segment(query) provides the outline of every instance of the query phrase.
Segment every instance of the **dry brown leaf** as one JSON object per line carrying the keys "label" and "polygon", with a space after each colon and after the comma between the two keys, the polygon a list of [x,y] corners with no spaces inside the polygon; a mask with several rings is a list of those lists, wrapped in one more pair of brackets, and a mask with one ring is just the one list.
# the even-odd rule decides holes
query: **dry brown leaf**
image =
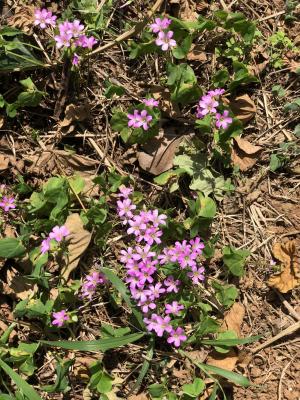
{"label": "dry brown leaf", "polygon": [[18,28],[24,32],[28,34],[32,34],[34,25],[34,18],[35,20],[34,14],[35,6],[33,5],[23,5],[21,6],[16,6],[15,10],[14,11],[14,15],[8,18],[7,19],[7,24],[16,28]]}
{"label": "dry brown leaf", "polygon": [[296,241],[291,240],[286,243],[275,243],[273,247],[273,256],[277,259],[283,264],[283,268],[280,274],[271,276],[268,281],[268,285],[277,289],[282,293],[286,293],[296,287],[300,285],[300,266],[299,257],[297,257],[296,246]]}
{"label": "dry brown leaf", "polygon": [[4,170],[8,168],[9,162],[9,158],[5,157],[4,155],[0,154],[0,170]]}
{"label": "dry brown leaf", "polygon": [[68,217],[64,225],[66,226],[70,233],[68,236],[68,255],[65,261],[65,266],[62,272],[62,277],[67,281],[71,273],[77,266],[79,262],[82,255],[88,247],[92,236],[90,232],[84,229],[83,223],[81,219],[79,214],[75,213],[68,216]]}
{"label": "dry brown leaf", "polygon": [[145,393],[141,393],[141,394],[129,396],[128,399],[129,400],[149,400],[149,398]]}
{"label": "dry brown leaf", "polygon": [[[239,338],[241,335],[241,327],[245,313],[245,309],[243,305],[239,303],[234,303],[230,310],[225,314],[223,322],[221,326],[221,331],[228,331],[226,330],[234,331]],[[231,371],[235,368],[235,366],[238,361],[238,352],[236,349],[232,349],[227,353],[219,353],[214,350],[208,355],[206,362],[207,364],[222,368]]]}
{"label": "dry brown leaf", "polygon": [[90,377],[90,368],[92,364],[98,361],[101,361],[101,357],[98,355],[93,356],[77,357],[75,358],[75,362],[73,368],[73,372],[74,376],[84,381],[89,381]]}
{"label": "dry brown leaf", "polygon": [[263,147],[253,145],[248,141],[237,136],[234,140],[233,146],[231,154],[231,159],[234,165],[238,165],[241,171],[245,171],[249,169],[255,165],[259,157],[259,154]]}
{"label": "dry brown leaf", "polygon": [[191,61],[198,61],[203,62],[207,61],[207,56],[205,50],[204,52],[202,46],[193,44],[192,47],[187,56],[187,59]]}
{"label": "dry brown leaf", "polygon": [[150,90],[154,98],[160,102],[160,107],[162,111],[172,118],[178,118],[181,116],[181,112],[179,107],[177,103],[171,101],[171,95],[169,90],[161,86],[157,85],[153,86],[152,86]]}
{"label": "dry brown leaf", "polygon": [[0,115],[0,130],[4,125],[5,119],[3,115]]}
{"label": "dry brown leaf", "polygon": [[84,104],[77,105],[73,104],[70,104],[66,107],[64,120],[59,123],[60,127],[66,127],[70,125],[74,122],[78,121],[80,122],[85,120],[89,118],[90,114],[90,108],[88,104]]}
{"label": "dry brown leaf", "polygon": [[245,95],[238,96],[231,100],[229,104],[229,105],[231,109],[235,115],[241,122],[246,123],[252,119],[255,115],[257,111],[256,105],[255,104],[248,94],[243,94]]}
{"label": "dry brown leaf", "polygon": [[154,175],[158,175],[172,168],[173,166],[173,159],[176,152],[178,148],[180,143],[184,136],[178,136],[175,128],[170,127],[165,129],[166,130],[161,129],[158,136],[151,139],[147,142],[141,146],[141,150],[138,151],[137,156],[141,168],[150,173]]}
{"label": "dry brown leaf", "polygon": [[3,282],[3,293],[15,299],[19,299],[24,300],[32,297],[36,293],[38,289],[37,285],[32,280],[28,279],[24,276],[18,275],[18,271],[14,268],[10,268],[7,272],[6,279],[7,283]]}

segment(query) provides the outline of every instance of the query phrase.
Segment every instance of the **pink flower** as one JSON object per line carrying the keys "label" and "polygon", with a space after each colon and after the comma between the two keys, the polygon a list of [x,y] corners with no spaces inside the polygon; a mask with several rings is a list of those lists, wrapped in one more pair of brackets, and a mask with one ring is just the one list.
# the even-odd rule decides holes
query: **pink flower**
{"label": "pink flower", "polygon": [[161,294],[165,293],[166,290],[163,288],[161,283],[157,283],[154,285],[150,285],[148,289],[146,290],[145,291],[146,295],[149,296],[150,299],[154,300],[159,298]]}
{"label": "pink flower", "polygon": [[160,214],[159,216],[159,211],[156,209],[152,211],[150,217],[150,221],[152,222],[154,227],[158,227],[160,225],[166,225],[166,223],[167,215],[163,214]]}
{"label": "pink flower", "polygon": [[144,130],[148,130],[149,127],[148,124],[153,118],[152,116],[148,114],[146,110],[142,110],[140,116],[140,121],[141,125],[139,126],[143,127]]}
{"label": "pink flower", "polygon": [[196,252],[199,255],[201,255],[203,250],[205,246],[203,242],[201,242],[201,238],[199,237],[195,237],[195,238],[190,240],[189,242],[191,246],[192,251]]}
{"label": "pink flower", "polygon": [[124,185],[121,185],[119,188],[119,193],[116,195],[121,198],[123,197],[124,198],[128,198],[128,197],[133,191],[133,189],[129,187],[128,188]]}
{"label": "pink flower", "polygon": [[[63,34],[67,34],[70,32],[68,32],[71,28],[72,27],[72,23],[71,23],[67,20],[63,22],[58,25],[59,31],[59,32],[61,35]],[[74,35],[70,34],[71,37]]]}
{"label": "pink flower", "polygon": [[84,42],[82,47],[85,48],[92,49],[94,45],[98,42],[93,36],[89,36],[91,37],[86,37],[85,41]]}
{"label": "pink flower", "polygon": [[132,247],[128,247],[127,250],[127,251],[123,249],[119,252],[121,253],[120,260],[123,264],[125,264],[129,266],[132,266],[134,263],[135,262],[133,258],[133,251]]}
{"label": "pink flower", "polygon": [[217,111],[216,107],[220,104],[214,99],[214,97],[207,95],[204,96],[203,95],[201,99],[199,102],[199,106],[202,108],[201,113],[204,115],[211,113],[216,113]]}
{"label": "pink flower", "polygon": [[14,197],[10,197],[8,198],[7,196],[3,196],[0,203],[0,207],[6,212],[7,212],[11,209],[15,209],[16,208],[15,201]]}
{"label": "pink flower", "polygon": [[152,300],[148,299],[149,300],[141,301],[138,304],[138,306],[142,308],[143,313],[147,313],[151,310],[154,310],[156,307],[156,305]]}
{"label": "pink flower", "polygon": [[225,89],[217,88],[218,89],[208,91],[208,95],[213,97],[218,96],[219,96],[225,93]]}
{"label": "pink flower", "polygon": [[230,111],[226,110],[222,113],[224,114],[217,113],[216,116],[216,127],[219,128],[227,129],[230,124],[231,124],[233,120],[230,116],[229,118],[229,112]]}
{"label": "pink flower", "polygon": [[78,54],[74,53],[72,60],[72,65],[78,66],[77,65],[79,64],[80,56],[79,58]]}
{"label": "pink flower", "polygon": [[168,28],[172,21],[170,19],[166,18],[155,18],[155,23],[150,24],[150,29],[152,32],[157,33],[164,30]]}
{"label": "pink flower", "polygon": [[174,32],[172,31],[164,32],[160,31],[158,34],[158,37],[155,42],[157,46],[161,46],[161,48],[163,51],[167,51],[169,48],[176,47],[177,44],[175,40],[173,39],[172,39]]}
{"label": "pink flower", "polygon": [[54,36],[54,40],[55,38],[57,48],[66,47],[70,47],[71,44],[70,41],[72,39],[72,35],[67,33],[62,33],[59,35]]}
{"label": "pink flower", "polygon": [[156,244],[160,244],[161,242],[160,236],[161,237],[163,233],[163,232],[154,227],[153,227],[146,229],[146,230],[142,237],[140,238],[143,238],[147,244],[151,245],[155,242]]}
{"label": "pink flower", "polygon": [[74,38],[79,36],[83,30],[84,29],[84,25],[81,24],[79,20],[75,20],[72,22],[70,22],[66,33],[71,34]]}
{"label": "pink flower", "polygon": [[87,37],[85,36],[87,35],[79,35],[79,36],[75,42],[75,46],[81,47],[85,47]]}
{"label": "pink flower", "polygon": [[54,312],[52,315],[54,319],[52,322],[52,325],[56,325],[58,327],[62,327],[64,325],[65,321],[68,321],[69,319],[69,317],[66,311],[64,310],[62,310],[58,312]]}
{"label": "pink flower", "polygon": [[128,127],[138,128],[141,127],[141,116],[138,110],[134,110],[134,112],[133,114],[129,114],[127,115],[128,119]]}
{"label": "pink flower", "polygon": [[49,238],[52,239],[57,240],[55,241],[60,242],[71,233],[69,231],[64,225],[60,227],[59,226],[55,226],[52,230],[49,235]]}
{"label": "pink flower", "polygon": [[48,26],[47,25],[55,26],[57,17],[52,15],[52,12],[47,10],[48,9],[36,9],[34,13],[35,17],[34,25],[40,25],[38,26],[42,29],[44,29]]}
{"label": "pink flower", "polygon": [[157,324],[155,328],[154,329],[158,337],[162,337],[164,332],[166,332],[171,333],[173,329],[171,325],[170,324],[171,318],[168,316],[164,317],[158,316],[157,319]]}
{"label": "pink flower", "polygon": [[96,271],[92,273],[91,274],[86,276],[86,282],[95,286],[96,286],[99,284],[103,284],[107,282],[107,280],[104,274]]}
{"label": "pink flower", "polygon": [[173,343],[175,347],[179,347],[181,343],[187,340],[187,336],[184,334],[184,330],[180,327],[179,327],[175,330],[173,329],[171,330],[169,338],[167,340],[168,343],[171,344]]}
{"label": "pink flower", "polygon": [[168,288],[165,290],[169,293],[174,292],[174,293],[178,293],[179,289],[178,287],[180,284],[181,283],[180,280],[174,280],[174,277],[171,275],[167,277],[168,278],[164,280],[164,285]]}
{"label": "pink flower", "polygon": [[121,217],[132,218],[133,216],[133,215],[132,211],[136,209],[136,205],[132,204],[131,200],[128,198],[126,199],[117,201],[118,211],[118,215]]}
{"label": "pink flower", "polygon": [[167,264],[171,262],[170,257],[171,256],[170,253],[170,249],[166,247],[167,248],[163,248],[162,253],[163,254],[158,255],[158,257],[160,264],[165,265],[163,264]]}
{"label": "pink flower", "polygon": [[50,250],[50,240],[52,240],[48,237],[49,238],[44,239],[41,244],[41,253],[44,254]]}
{"label": "pink flower", "polygon": [[180,311],[184,309],[184,306],[180,304],[176,301],[174,301],[170,304],[166,304],[165,309],[166,310],[166,314],[172,314],[176,316],[179,315]]}
{"label": "pink flower", "polygon": [[197,268],[197,266],[195,266],[191,268],[192,270],[192,272],[188,272],[187,276],[191,278],[193,283],[196,285],[200,283],[200,281],[204,281],[205,278],[203,274],[205,270],[205,268],[203,267]]}
{"label": "pink flower", "polygon": [[159,315],[155,314],[156,313],[152,314],[150,319],[146,318],[143,319],[144,323],[145,322],[147,330],[150,331],[156,330],[157,326],[158,326],[158,322],[157,322],[159,317],[157,316]]}
{"label": "pink flower", "polygon": [[197,258],[197,254],[196,252],[192,252],[191,247],[187,247],[181,254],[178,258],[178,262],[181,268],[183,269],[189,266],[190,267],[196,266],[196,262],[195,259]]}
{"label": "pink flower", "polygon": [[150,251],[150,244],[149,246],[148,244],[143,247],[137,246],[135,248],[135,253],[132,257],[136,260],[140,260],[146,263],[147,259],[151,259],[151,258],[156,256],[156,254],[154,251]]}
{"label": "pink flower", "polygon": [[140,216],[134,216],[133,219],[128,221],[130,226],[127,231],[128,234],[133,234],[136,236],[140,236],[142,231],[147,229],[147,227],[146,225]]}
{"label": "pink flower", "polygon": [[159,101],[154,99],[155,98],[151,98],[147,99],[143,99],[142,101],[146,106],[151,107],[157,107],[159,105]]}

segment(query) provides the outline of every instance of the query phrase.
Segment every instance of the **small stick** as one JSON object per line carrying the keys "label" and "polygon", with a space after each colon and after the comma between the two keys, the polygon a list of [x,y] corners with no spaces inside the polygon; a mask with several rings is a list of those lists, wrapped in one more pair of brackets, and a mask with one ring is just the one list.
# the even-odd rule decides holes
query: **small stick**
{"label": "small stick", "polygon": [[292,358],[283,369],[280,377],[278,389],[278,400],[281,400],[282,396],[281,393],[282,395],[282,384],[283,378],[285,374],[286,371],[292,362],[293,360]]}
{"label": "small stick", "polygon": [[298,321],[300,321],[300,316],[294,309],[284,298],[278,290],[274,289],[273,289],[275,292],[280,298],[283,304],[292,316]]}
{"label": "small stick", "polygon": [[298,321],[275,336],[267,340],[263,343],[256,347],[252,350],[250,351],[254,354],[267,347],[271,344],[285,336],[290,335],[295,332],[300,328],[300,321]]}

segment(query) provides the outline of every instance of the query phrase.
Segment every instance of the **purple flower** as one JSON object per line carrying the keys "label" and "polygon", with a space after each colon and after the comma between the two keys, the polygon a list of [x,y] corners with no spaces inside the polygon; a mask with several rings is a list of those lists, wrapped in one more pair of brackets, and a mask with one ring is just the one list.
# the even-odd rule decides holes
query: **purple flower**
{"label": "purple flower", "polygon": [[135,248],[135,252],[136,252],[133,256],[134,259],[136,260],[140,260],[144,262],[148,261],[146,260],[148,259],[156,256],[156,253],[152,251],[150,251],[150,244],[149,246],[148,244],[143,247],[137,246]]}
{"label": "purple flower", "polygon": [[177,44],[175,40],[173,39],[172,39],[174,32],[172,31],[165,32],[161,31],[158,33],[158,37],[155,42],[157,46],[161,46],[161,48],[163,51],[167,51],[169,48],[176,47]]}
{"label": "purple flower", "polygon": [[133,217],[133,215],[132,211],[136,209],[136,205],[132,204],[131,200],[128,198],[121,201],[122,200],[119,200],[117,202],[118,210],[118,214],[120,217],[131,218]]}
{"label": "purple flower", "polygon": [[229,118],[229,112],[230,111],[226,110],[222,113],[224,114],[217,113],[216,116],[216,127],[219,128],[227,129],[230,124],[231,124],[233,120],[230,116]]}
{"label": "purple flower", "polygon": [[123,250],[123,249],[119,252],[123,255],[120,256],[120,261],[124,264],[129,265],[127,266],[132,266],[134,263],[135,262],[133,258],[133,251],[132,247],[128,247],[127,250]]}
{"label": "purple flower", "polygon": [[151,107],[157,107],[159,105],[159,101],[154,99],[155,98],[150,98],[146,99],[143,99],[142,101],[146,106]]}
{"label": "purple flower", "polygon": [[85,280],[82,285],[81,292],[81,296],[82,298],[86,297],[90,299],[91,300],[93,295],[95,294],[97,287],[99,284],[103,284],[107,282],[105,275],[99,272],[94,272],[89,275],[86,276]]}
{"label": "purple flower", "polygon": [[64,225],[60,227],[59,226],[55,226],[52,230],[49,235],[49,238],[52,239],[57,240],[55,241],[60,242],[71,233],[69,231]]}
{"label": "purple flower", "polygon": [[166,289],[163,288],[161,283],[157,283],[154,285],[150,285],[147,290],[145,290],[146,295],[149,296],[150,299],[155,300],[153,299],[157,299],[161,296],[160,295],[166,292]]}
{"label": "purple flower", "polygon": [[85,37],[84,43],[83,43],[82,47],[85,48],[92,49],[94,45],[98,42],[93,36],[89,36],[91,37]]}
{"label": "purple flower", "polygon": [[213,97],[218,96],[219,96],[225,93],[225,89],[217,88],[218,89],[208,91],[208,95]]}
{"label": "purple flower", "polygon": [[56,325],[57,327],[61,327],[64,325],[65,321],[68,321],[69,319],[69,317],[66,311],[67,310],[60,310],[62,311],[52,313],[52,317],[55,319],[52,321],[52,325]]}
{"label": "purple flower", "polygon": [[[67,20],[63,22],[58,25],[60,35],[61,34],[67,34],[71,27],[72,27],[72,23],[71,23]],[[70,34],[71,36],[72,38],[72,34]]]}
{"label": "purple flower", "polygon": [[127,114],[128,120],[128,127],[138,128],[141,127],[141,116],[138,110],[134,110],[134,113],[132,114]]}
{"label": "purple flower", "polygon": [[164,285],[168,288],[165,290],[169,293],[174,292],[174,293],[178,293],[179,289],[178,287],[180,284],[181,283],[180,280],[174,280],[174,277],[171,275],[167,277],[168,278],[164,280]]}
{"label": "purple flower", "polygon": [[136,300],[140,300],[141,302],[145,302],[147,300],[147,296],[144,291],[144,288],[142,287],[130,287],[131,294],[132,298]]}
{"label": "purple flower", "polygon": [[140,116],[140,120],[141,126],[144,130],[148,130],[149,127],[148,124],[153,118],[152,116],[148,114],[149,113],[145,110],[142,110]]}
{"label": "purple flower", "polygon": [[84,29],[84,25],[81,24],[79,20],[75,20],[72,22],[70,22],[68,27],[66,33],[70,34],[75,38],[79,36]]}
{"label": "purple flower", "polygon": [[166,314],[172,314],[176,316],[179,315],[180,311],[184,309],[184,306],[180,304],[176,301],[174,301],[170,304],[166,304],[165,309],[166,310]]}
{"label": "purple flower", "polygon": [[79,64],[80,56],[79,58],[78,54],[74,53],[72,60],[72,65],[78,66],[77,65]]}
{"label": "purple flower", "polygon": [[136,236],[140,236],[142,230],[146,230],[147,228],[146,224],[144,222],[140,216],[134,216],[133,219],[128,221],[130,228],[128,228],[127,233],[129,234],[133,234]]}
{"label": "purple flower", "polygon": [[154,310],[156,307],[156,305],[152,300],[148,299],[149,300],[141,301],[138,304],[138,306],[142,308],[143,313],[147,313],[151,310]]}
{"label": "purple flower", "polygon": [[207,95],[203,96],[199,102],[199,106],[202,108],[201,113],[204,115],[211,113],[216,113],[217,111],[216,107],[219,105],[218,101],[215,100],[214,97]]}
{"label": "purple flower", "polygon": [[180,327],[179,327],[175,330],[173,329],[171,330],[169,338],[167,340],[168,343],[171,344],[173,343],[175,347],[179,347],[181,343],[187,340],[187,336],[184,334],[184,330]]}
{"label": "purple flower", "polygon": [[152,222],[154,227],[158,227],[160,225],[166,225],[166,223],[167,215],[163,214],[160,214],[159,216],[159,211],[156,209],[152,211],[150,217],[150,221]]}
{"label": "purple flower", "polygon": [[14,197],[10,197],[8,198],[7,196],[3,196],[0,203],[0,207],[6,212],[7,212],[11,209],[15,209],[16,207],[15,203],[15,199]]}
{"label": "purple flower", "polygon": [[173,329],[171,325],[170,324],[171,318],[168,316],[165,317],[157,316],[157,323],[155,328],[154,329],[158,337],[162,337],[164,332],[166,332],[171,333]]}
{"label": "purple flower", "polygon": [[87,37],[85,36],[87,35],[79,35],[79,36],[75,42],[75,46],[80,47],[85,47]]}
{"label": "purple flower", "polygon": [[163,264],[161,265],[167,264],[171,262],[170,257],[171,257],[170,250],[169,248],[165,247],[164,249],[163,247],[162,254],[158,255],[158,257],[160,264]]}
{"label": "purple flower", "polygon": [[203,250],[205,246],[203,242],[201,242],[201,238],[199,237],[195,237],[195,238],[190,240],[189,242],[191,246],[192,251],[196,252],[199,255],[201,255]]}
{"label": "purple flower", "polygon": [[151,331],[156,330],[158,323],[158,315],[154,313],[155,314],[152,314],[150,319],[146,318],[143,319],[143,320],[145,323],[148,331]]}
{"label": "purple flower", "polygon": [[147,229],[146,230],[145,232],[140,238],[144,239],[147,244],[151,245],[155,242],[156,244],[160,244],[161,242],[160,236],[162,236],[163,232],[154,227],[152,227]]}
{"label": "purple flower", "polygon": [[48,9],[36,9],[34,13],[35,17],[34,25],[40,25],[38,26],[42,29],[44,29],[48,26],[47,25],[55,26],[57,17],[52,15],[52,12],[47,10]]}
{"label": "purple flower", "polygon": [[121,185],[119,188],[119,193],[117,195],[118,197],[123,198],[128,198],[128,197],[133,191],[133,189],[129,187],[128,188],[124,185]]}
{"label": "purple flower", "polygon": [[150,30],[155,33],[157,33],[164,30],[168,28],[172,21],[170,19],[166,18],[155,18],[155,22],[151,24],[150,25]]}
{"label": "purple flower", "polygon": [[52,240],[48,237],[49,238],[44,239],[41,244],[41,253],[44,254],[50,250],[50,240]]}
{"label": "purple flower", "polygon": [[70,42],[72,38],[72,35],[67,33],[62,33],[59,35],[54,36],[54,40],[55,38],[57,48],[66,47],[70,47],[71,43]]}
{"label": "purple flower", "polygon": [[196,285],[200,283],[201,280],[202,282],[205,278],[203,274],[206,268],[202,267],[197,268],[197,266],[195,266],[191,268],[192,270],[192,272],[188,272],[187,276],[191,278],[193,283]]}

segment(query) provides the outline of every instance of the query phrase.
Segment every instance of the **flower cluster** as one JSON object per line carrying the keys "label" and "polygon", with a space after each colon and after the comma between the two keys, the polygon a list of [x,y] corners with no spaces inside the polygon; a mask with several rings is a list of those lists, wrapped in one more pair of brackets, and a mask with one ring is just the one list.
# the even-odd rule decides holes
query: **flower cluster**
{"label": "flower cluster", "polygon": [[[204,280],[204,267],[197,266],[197,257],[202,254],[204,244],[198,237],[189,241],[176,242],[173,246],[162,247],[163,228],[167,223],[167,215],[159,213],[157,209],[149,211],[145,209],[138,211],[136,206],[129,197],[132,193],[132,189],[122,186],[119,191],[117,204],[118,214],[127,228],[127,233],[135,236],[136,245],[120,251],[120,261],[125,266],[126,272],[125,280],[129,287],[131,295],[144,314],[144,321],[148,331],[154,331],[158,337],[168,334],[167,342],[178,348],[182,342],[187,340],[184,330],[180,327],[173,326],[178,323],[175,319],[171,320],[171,316],[182,318],[185,314],[184,305],[173,299],[183,288],[185,280],[197,285]],[[182,274],[182,281],[173,275],[166,275],[162,270],[166,264],[178,265],[176,274]]]}
{"label": "flower cluster", "polygon": [[157,33],[158,35],[155,42],[157,46],[161,47],[161,48],[164,52],[173,47],[176,47],[177,43],[176,42],[173,38],[174,32],[170,30],[168,30],[168,28],[172,21],[170,19],[166,18],[156,18],[154,23],[150,24],[150,29],[153,33]]}
{"label": "flower cluster", "polygon": [[207,92],[207,94],[202,96],[198,104],[196,113],[196,117],[200,119],[204,117],[209,114],[215,114],[216,122],[216,126],[219,130],[221,128],[226,129],[232,123],[232,119],[229,115],[229,111],[227,110],[224,111],[223,114],[217,112],[217,108],[219,105],[219,97],[226,91],[223,89],[218,89],[212,90]]}
{"label": "flower cluster", "polygon": [[96,291],[98,286],[107,282],[107,280],[104,275],[104,274],[94,271],[96,272],[93,272],[89,275],[87,275],[82,285],[81,290],[81,297],[84,298],[91,300]]}
{"label": "flower cluster", "polygon": [[[134,114],[127,114],[128,122],[128,127],[137,128],[141,128],[141,127],[145,130],[149,130],[149,124],[152,120],[153,118],[152,116],[148,114],[147,110],[142,110],[141,112],[135,109],[133,113]],[[141,101],[148,107],[151,108],[158,107],[159,103],[159,101],[154,99],[155,98],[146,98]]]}
{"label": "flower cluster", "polygon": [[[73,53],[72,64],[74,65],[78,65],[80,58],[78,54],[73,51],[79,48],[87,49],[91,50],[98,41],[92,36],[86,36],[84,33],[85,27],[79,20],[75,20],[71,22],[67,20],[58,24],[58,34],[54,36],[57,48],[71,48]],[[35,12],[35,19],[34,24],[38,26],[42,29],[44,29],[49,26],[55,27],[57,17],[51,14],[53,13],[46,9],[36,9]]]}
{"label": "flower cluster", "polygon": [[51,240],[54,240],[59,243],[63,241],[69,234],[70,232],[64,225],[60,227],[59,226],[55,226],[50,233],[48,237],[43,240],[41,244],[41,253],[43,254],[49,251],[51,247]]}

